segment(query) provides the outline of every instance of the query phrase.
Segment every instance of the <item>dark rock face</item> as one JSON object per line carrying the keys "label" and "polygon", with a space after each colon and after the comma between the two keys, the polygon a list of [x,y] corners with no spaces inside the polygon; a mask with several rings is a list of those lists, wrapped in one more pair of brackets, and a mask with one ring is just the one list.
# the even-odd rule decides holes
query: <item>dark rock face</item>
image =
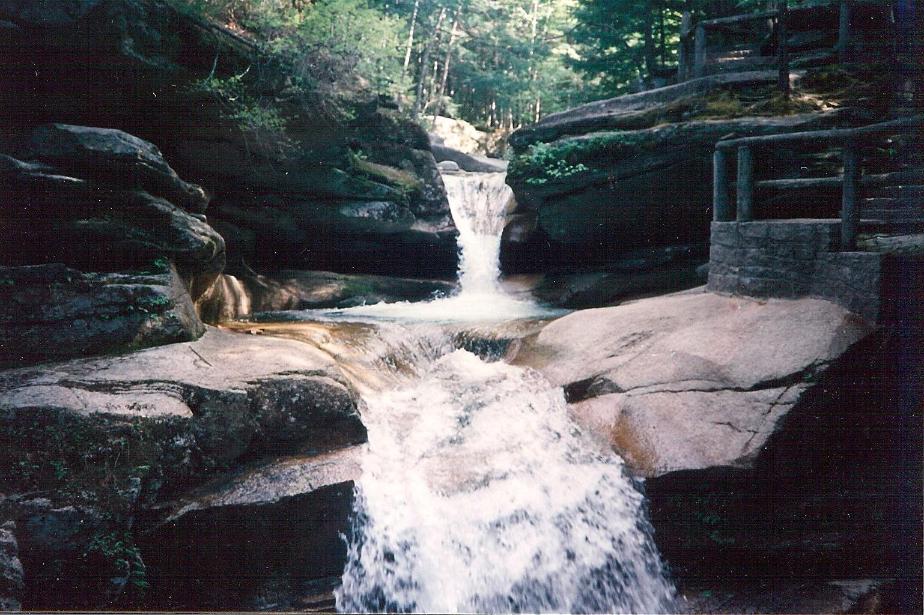
{"label": "dark rock face", "polygon": [[26,153],[29,157],[55,166],[65,174],[86,178],[96,183],[119,189],[140,190],[159,195],[192,213],[204,213],[209,200],[201,187],[182,181],[153,144],[118,130],[59,124],[51,124],[38,127],[32,134]]}
{"label": "dark rock face", "polygon": [[[111,271],[148,268],[154,259],[164,255],[175,262],[184,276],[217,275],[226,263],[224,241],[204,220],[200,213],[208,201],[202,188],[180,180],[153,145],[120,131],[55,124],[35,128],[27,145],[16,154],[26,161],[0,155],[0,207],[11,222],[2,228],[2,260],[8,264],[63,263],[86,270]],[[169,198],[178,199],[185,207],[176,206]]]}
{"label": "dark rock face", "polygon": [[888,612],[912,612],[920,607],[922,534],[921,477],[922,424],[920,378],[920,336],[893,333],[890,337],[875,337],[857,346],[820,380],[817,388],[802,400],[760,453],[752,471],[717,468],[708,471],[671,473],[645,482],[659,547],[679,575],[689,578],[704,579],[764,580],[786,578],[893,578],[902,586]]}
{"label": "dark rock face", "polygon": [[21,599],[24,587],[23,574],[23,568],[18,556],[18,545],[15,534],[16,525],[14,521],[7,521],[0,526],[0,610],[7,611],[17,611],[21,609]]}
{"label": "dark rock face", "polygon": [[173,270],[155,274],[84,274],[59,264],[0,268],[0,363],[14,364],[135,349],[196,339],[206,330],[197,315],[185,286]]}
{"label": "dark rock face", "polygon": [[616,304],[622,301],[694,288],[706,282],[706,276],[700,274],[698,269],[707,258],[703,250],[695,246],[672,246],[627,252],[606,265],[604,271],[566,272],[550,272],[543,274],[529,289],[532,297],[547,305],[571,309],[584,309]]}
{"label": "dark rock face", "polygon": [[[245,207],[257,219],[274,217],[274,209],[298,211],[306,201],[316,207],[318,220],[302,219],[303,227],[287,229],[292,242],[276,249],[263,249],[251,265],[270,271],[290,267],[433,277],[453,274],[457,258],[446,196],[424,131],[377,98],[353,104],[348,122],[287,92],[284,76],[274,69],[251,42],[212,24],[200,22],[156,0],[52,1],[41,12],[29,3],[10,0],[0,3],[0,19],[10,23],[10,36],[0,43],[8,70],[8,85],[0,95],[5,130],[0,131],[0,152],[12,152],[32,127],[49,122],[114,127],[157,144],[181,175],[207,187],[215,202],[209,217],[222,219],[227,208]],[[198,214],[206,204],[200,189],[183,184],[124,138],[97,148],[98,132],[88,136],[72,126],[64,132],[59,127],[31,139],[43,154],[33,159],[53,161],[57,168],[62,155],[69,161],[60,170],[120,190],[143,190]],[[196,89],[196,84],[211,74],[220,78],[243,74],[250,66],[257,67],[248,77],[258,95],[272,98],[287,126],[280,130],[242,128],[223,114],[220,100]],[[381,218],[349,210],[358,202],[386,203],[398,210],[402,236],[396,237],[394,213]],[[258,232],[263,227],[234,215],[225,219],[247,231]],[[130,162],[120,155],[133,149],[142,156]],[[253,255],[232,251],[231,263]],[[69,148],[79,142],[81,156],[74,156]],[[362,218],[362,231],[353,227]]]}
{"label": "dark rock face", "polygon": [[353,499],[353,482],[361,472],[355,450],[347,449],[314,457],[293,457],[246,468],[228,477],[217,479],[192,493],[151,511],[162,518],[147,522],[141,540],[150,556],[147,560],[153,583],[158,589],[147,606],[176,609],[235,609],[286,610],[303,609],[338,583],[346,557],[346,543],[341,537],[349,533]]}
{"label": "dark rock face", "polygon": [[252,257],[247,263],[261,270],[298,269],[326,270],[347,273],[365,273],[421,277],[449,277],[455,274],[457,267],[456,231],[448,224],[445,215],[429,225],[413,214],[408,206],[394,201],[358,201],[354,199],[336,202],[268,196],[255,198],[230,198],[217,204],[215,214],[222,221],[252,233],[244,250]]}
{"label": "dark rock face", "polygon": [[711,216],[711,162],[714,145],[720,138],[814,129],[831,125],[838,114],[819,113],[773,118],[689,121],[630,131],[593,132],[540,145],[512,161],[507,178],[517,198],[519,218],[510,221],[516,227],[507,233],[502,249],[508,270],[550,270],[606,265],[632,249],[693,243],[706,244]]}

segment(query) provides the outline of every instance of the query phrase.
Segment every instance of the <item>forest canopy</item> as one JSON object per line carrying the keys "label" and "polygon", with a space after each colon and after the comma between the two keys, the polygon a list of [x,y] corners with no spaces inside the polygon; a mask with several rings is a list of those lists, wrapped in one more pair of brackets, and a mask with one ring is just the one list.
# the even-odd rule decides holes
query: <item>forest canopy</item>
{"label": "forest canopy", "polygon": [[297,88],[329,94],[366,90],[395,97],[407,111],[418,117],[447,115],[464,119],[486,129],[509,129],[536,121],[545,115],[585,102],[651,86],[660,77],[675,72],[682,11],[687,10],[708,15],[763,8],[766,0],[170,0],[181,9],[221,23],[252,38],[285,67]]}

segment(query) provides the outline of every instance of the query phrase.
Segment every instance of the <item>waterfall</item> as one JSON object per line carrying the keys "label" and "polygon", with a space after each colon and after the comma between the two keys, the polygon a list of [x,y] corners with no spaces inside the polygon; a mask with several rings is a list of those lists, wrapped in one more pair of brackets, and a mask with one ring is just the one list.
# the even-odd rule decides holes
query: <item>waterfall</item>
{"label": "waterfall", "polygon": [[499,261],[500,244],[507,206],[512,198],[512,192],[505,182],[505,173],[466,173],[443,177],[450,203],[451,212],[459,234],[459,291],[454,296],[416,303],[406,302],[382,303],[326,312],[326,315],[346,318],[440,323],[453,322],[498,321],[558,315],[559,311],[544,308],[532,302],[515,299],[504,292],[499,283],[500,272]]}
{"label": "waterfall", "polygon": [[[644,511],[643,499],[616,455],[601,455],[569,419],[563,392],[535,371],[497,361],[488,362],[467,351],[454,348],[449,336],[435,323],[466,318],[508,318],[537,313],[537,307],[505,296],[498,282],[498,249],[509,192],[500,174],[445,177],[461,246],[460,291],[456,296],[425,303],[369,306],[361,314],[401,316],[378,322],[378,336],[368,356],[379,356],[376,366],[391,373],[390,386],[364,389],[364,417],[369,439],[356,492],[353,529],[348,538],[348,561],[335,599],[340,612],[660,612],[672,610],[673,589],[665,577]],[[341,317],[355,317],[355,310],[342,310]]]}
{"label": "waterfall", "polygon": [[459,281],[462,295],[474,295],[491,296],[502,295],[498,282],[500,271],[499,257],[501,234],[504,226],[506,210],[513,197],[512,191],[505,182],[505,173],[465,175],[447,175],[443,178],[449,201],[452,215],[459,233],[460,258]]}

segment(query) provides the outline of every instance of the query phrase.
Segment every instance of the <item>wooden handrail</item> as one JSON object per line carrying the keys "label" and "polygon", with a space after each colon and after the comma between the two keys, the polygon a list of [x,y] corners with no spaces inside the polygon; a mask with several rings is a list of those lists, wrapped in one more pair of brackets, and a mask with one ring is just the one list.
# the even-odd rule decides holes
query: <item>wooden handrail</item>
{"label": "wooden handrail", "polygon": [[779,15],[779,10],[767,10],[759,12],[705,20],[700,21],[699,24],[706,28],[718,28],[735,24],[765,19],[775,17]]}
{"label": "wooden handrail", "polygon": [[756,147],[770,146],[787,143],[815,142],[822,146],[836,143],[841,144],[851,140],[862,140],[889,135],[890,132],[900,129],[924,126],[924,115],[916,115],[911,117],[878,123],[856,128],[820,130],[737,138],[720,141],[716,144],[716,148],[722,150],[730,150],[742,147]]}
{"label": "wooden handrail", "polygon": [[[828,185],[842,187],[841,210],[841,250],[855,250],[859,221],[859,187],[878,182],[883,178],[910,178],[915,172],[902,171],[863,179],[860,161],[860,148],[865,142],[924,126],[924,114],[910,117],[854,128],[799,132],[724,140],[717,143],[714,155],[713,215],[715,221],[726,222],[736,218],[739,223],[753,220],[753,196],[755,187],[768,188],[787,188]],[[774,180],[754,181],[754,149],[761,147],[807,142],[822,145],[840,145],[842,149],[843,174],[836,178],[804,178],[793,180]],[[736,213],[733,209],[729,196],[728,168],[729,154],[737,149]]]}
{"label": "wooden handrail", "polygon": [[[785,0],[782,8],[698,21],[694,22],[690,13],[684,15],[685,22],[680,35],[680,60],[678,70],[678,79],[687,79],[691,73],[694,78],[705,76],[706,72],[707,49],[706,38],[709,30],[730,27],[745,23],[767,19],[774,19],[777,23],[777,61],[780,72],[780,88],[784,95],[788,95],[788,57],[786,29],[786,21],[797,17],[800,12],[816,10],[821,7],[838,7],[838,33],[835,51],[841,64],[849,61],[851,44],[850,21],[851,7],[858,4],[875,4],[875,0],[830,0],[822,5],[788,7]],[[689,49],[691,36],[693,49],[691,67]]]}

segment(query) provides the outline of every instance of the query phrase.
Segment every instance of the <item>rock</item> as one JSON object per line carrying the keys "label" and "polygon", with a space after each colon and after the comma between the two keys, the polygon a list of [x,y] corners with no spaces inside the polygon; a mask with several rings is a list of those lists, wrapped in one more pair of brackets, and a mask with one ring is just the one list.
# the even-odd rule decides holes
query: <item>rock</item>
{"label": "rock", "polygon": [[245,452],[276,451],[294,447],[324,448],[365,439],[365,430],[358,415],[358,397],[345,382],[330,358],[320,351],[292,341],[248,336],[210,329],[197,341],[137,352],[115,360],[107,358],[55,363],[53,367],[0,371],[0,416],[7,430],[24,429],[33,422],[52,418],[62,424],[83,422],[94,429],[109,429],[108,425],[139,420],[170,423],[170,432],[191,440],[186,447],[197,451],[198,459],[187,459],[187,468],[165,468],[168,473],[199,473],[216,464],[226,464]]}
{"label": "rock", "polygon": [[441,173],[458,173],[461,169],[457,163],[453,161],[449,160],[445,160],[438,163],[437,166]]}
{"label": "rock", "polygon": [[[836,304],[810,299],[795,301],[769,300],[765,302],[698,293],[643,300],[617,307],[586,311],[554,321],[518,352],[514,362],[539,368],[554,384],[564,385],[576,419],[613,443],[638,473],[650,477],[675,471],[719,466],[750,467],[755,456],[785,416],[825,367],[871,331],[870,327]],[[599,331],[621,332],[601,340]]]}
{"label": "rock", "polygon": [[[225,242],[207,223],[162,198],[140,190],[123,190],[82,177],[73,177],[54,167],[29,163],[6,157],[0,167],[0,185],[4,193],[0,207],[11,222],[0,230],[3,245],[0,255],[5,263],[26,265],[57,262],[89,270],[113,271],[148,268],[154,259],[165,256],[175,261],[184,276],[216,274],[222,270],[225,260]],[[118,137],[130,145],[136,145],[130,136],[120,132]]]}
{"label": "rock", "polygon": [[24,587],[23,574],[23,568],[18,556],[18,545],[15,534],[16,524],[11,520],[0,525],[0,611],[21,611],[21,600]]}
{"label": "rock", "polygon": [[[54,0],[41,12],[14,0],[0,1],[0,21],[10,22],[12,35],[0,42],[0,51],[7,60],[7,81],[0,96],[5,128],[0,135],[0,150],[21,158],[13,144],[29,143],[28,132],[37,125],[55,122],[50,136],[35,141],[49,158],[66,154],[70,167],[60,167],[60,174],[91,180],[113,190],[135,192],[141,189],[178,206],[201,212],[204,200],[195,195],[184,201],[185,186],[146,158],[139,169],[128,175],[115,165],[95,165],[89,162],[103,155],[114,161],[113,133],[93,132],[93,145],[83,129],[61,128],[63,124],[104,126],[123,130],[156,144],[180,175],[209,188],[216,204],[241,194],[276,196],[298,202],[350,204],[369,201],[400,209],[401,226],[418,225],[401,240],[406,246],[389,252],[390,237],[376,237],[371,248],[365,237],[344,239],[358,220],[370,218],[350,211],[309,229],[322,256],[307,267],[370,270],[395,274],[410,271],[414,251],[424,249],[439,252],[432,275],[455,271],[455,242],[435,236],[434,229],[453,231],[445,194],[423,128],[401,116],[393,102],[378,97],[340,101],[352,120],[336,119],[322,98],[315,106],[293,95],[283,72],[275,68],[248,72],[248,67],[260,64],[259,51],[251,41],[221,26],[199,20],[167,3],[132,0]],[[220,79],[246,74],[243,85],[251,96],[271,105],[287,120],[282,130],[256,129],[239,125],[220,98],[201,91],[200,80],[209,73]],[[305,265],[304,258],[288,257],[288,246],[262,249],[260,265],[269,270]],[[76,141],[90,151],[79,165],[63,147]],[[214,275],[190,282],[194,297],[215,280]],[[257,231],[239,218],[223,220],[247,233]],[[221,208],[212,207],[209,218],[221,217]],[[337,231],[329,241],[323,238],[331,225]],[[247,255],[231,252],[235,264]],[[96,145],[105,136],[104,154]],[[121,139],[118,148],[134,147]]]}
{"label": "rock", "polygon": [[358,305],[403,301],[421,301],[450,294],[456,287],[455,283],[440,281],[365,275],[347,275],[328,272],[298,271],[282,271],[270,276],[248,274],[239,278],[225,274],[197,303],[197,310],[207,322],[219,322],[247,317],[255,313],[291,310],[342,308]]}
{"label": "rock", "polygon": [[[920,495],[922,436],[920,373],[923,368],[920,330],[913,327],[882,333],[838,305],[814,299],[763,301],[690,292],[573,314],[555,321],[511,351],[517,363],[538,368],[553,382],[564,386],[574,420],[605,447],[617,450],[644,482],[657,544],[677,579],[721,587],[721,579],[746,579],[763,584],[828,582],[848,578],[915,578],[921,574],[919,525],[924,517]],[[898,467],[902,479],[882,481]]]}
{"label": "rock", "polygon": [[[695,246],[670,246],[626,253],[619,259],[608,264],[605,271],[547,273],[530,282],[530,297],[547,305],[572,309],[584,309],[612,305],[632,299],[688,289],[702,284],[706,281],[697,272],[697,265],[709,257]],[[541,270],[541,262],[532,264]],[[511,232],[510,240],[517,237]],[[509,223],[504,232],[512,227]]]}
{"label": "rock", "polygon": [[[542,261],[544,269],[575,270],[581,267],[603,266],[632,249],[690,243],[706,244],[711,216],[711,160],[715,143],[722,138],[815,129],[831,126],[840,113],[810,113],[776,118],[752,117],[724,120],[685,121],[636,130],[596,132],[539,145],[511,160],[507,180],[513,189],[519,206],[517,213],[533,213],[537,224],[532,236],[520,241],[519,262]],[[792,154],[781,155],[780,169],[792,164]],[[814,206],[826,209],[826,200]]]}
{"label": "rock", "polygon": [[16,364],[129,350],[197,339],[206,330],[198,317],[185,287],[172,268],[166,267],[166,271],[147,274],[85,274],[59,264],[19,267],[0,267],[0,363]]}
{"label": "rock", "polygon": [[289,610],[305,607],[305,602],[329,579],[339,579],[346,560],[346,544],[342,537],[349,533],[353,501],[353,484],[361,472],[356,449],[348,449],[310,457],[292,457],[243,469],[216,480],[176,500],[159,506],[151,514],[161,519],[151,521],[140,539],[154,590],[148,597],[147,608],[192,609],[258,609]]}
{"label": "rock", "polygon": [[484,156],[487,152],[486,147],[488,139],[488,134],[478,130],[471,124],[463,120],[441,116],[434,116],[432,123],[431,131],[428,135],[431,145],[438,145],[453,149],[468,155],[479,155]]}
{"label": "rock", "polygon": [[[145,580],[146,552],[140,551],[133,537],[133,514],[195,485],[245,458],[252,460],[271,455],[298,453],[304,456],[365,441],[366,433],[359,416],[359,399],[327,354],[304,343],[210,330],[199,341],[137,352],[117,358],[87,359],[0,372],[0,489],[17,494],[3,506],[16,520],[21,559],[26,570],[23,603],[27,608],[98,608],[129,604],[137,597],[133,583]],[[310,513],[297,498],[291,498],[294,508],[283,508],[278,514],[303,520],[301,527],[331,510],[321,503]],[[291,475],[277,480],[277,487],[285,488]],[[34,493],[48,493],[51,499],[41,500]],[[346,519],[350,509],[348,502],[342,518]]]}
{"label": "rock", "polygon": [[201,187],[182,181],[164,159],[157,146],[119,130],[60,124],[50,124],[37,127],[33,132],[23,155],[54,166],[63,174],[85,178],[102,185],[118,189],[141,190],[159,196],[193,213],[204,213],[209,199]]}
{"label": "rock", "polygon": [[683,595],[680,613],[708,613],[712,614],[753,612],[766,613],[856,613],[893,612],[878,610],[886,603],[883,599],[889,595],[894,584],[886,579],[851,579],[774,582],[741,580],[733,586],[715,586],[703,583],[681,588]]}
{"label": "rock", "polygon": [[437,220],[451,215],[445,190],[437,163],[432,152],[428,150],[409,148],[382,142],[375,143],[363,142],[363,151],[368,153],[372,158],[380,163],[411,174],[411,179],[416,181],[416,188],[409,196],[407,205],[411,212],[420,220]]}
{"label": "rock", "polygon": [[56,597],[67,594],[70,598],[70,605],[88,607],[102,603],[93,601],[92,595],[98,600],[110,590],[110,579],[106,577],[105,563],[91,557],[90,545],[94,538],[105,534],[105,523],[99,510],[87,505],[61,505],[47,498],[28,496],[10,497],[4,504],[15,518],[15,538],[19,546],[19,554],[25,581],[21,589],[22,603],[26,610],[61,607]]}
{"label": "rock", "polygon": [[[379,275],[431,278],[455,275],[458,257],[454,226],[443,221],[431,224],[415,218],[407,209],[395,202],[303,201],[285,197],[270,197],[255,199],[230,199],[216,204],[216,215],[235,227],[252,231],[255,236],[254,260],[250,264],[262,270],[298,269],[335,271],[343,273],[367,273]],[[420,254],[429,255],[421,262]]]}
{"label": "rock", "polygon": [[536,143],[553,141],[567,135],[580,135],[603,130],[645,128],[654,124],[651,116],[658,112],[667,113],[669,104],[695,96],[701,96],[717,89],[749,88],[758,85],[775,84],[778,77],[777,71],[752,71],[737,73],[706,76],[669,86],[589,103],[560,112],[547,115],[535,124],[518,130],[510,135],[508,143],[518,151]]}
{"label": "rock", "polygon": [[447,162],[454,162],[463,170],[469,172],[504,172],[507,168],[507,162],[502,160],[490,158],[483,156],[472,155],[464,153],[442,145],[433,144],[431,147],[435,159],[440,163]]}

